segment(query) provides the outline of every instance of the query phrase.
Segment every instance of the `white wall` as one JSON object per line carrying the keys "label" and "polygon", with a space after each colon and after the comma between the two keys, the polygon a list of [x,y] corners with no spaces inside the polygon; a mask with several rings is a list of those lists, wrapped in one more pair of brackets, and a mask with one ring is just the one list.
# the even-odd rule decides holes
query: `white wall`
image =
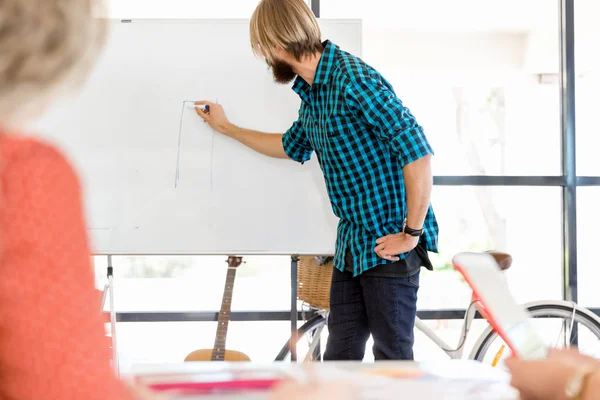
{"label": "white wall", "polygon": [[375,59],[378,65],[376,67],[389,70],[396,69],[406,72],[462,75],[482,71],[491,76],[494,72],[513,71],[522,68],[526,41],[526,35],[522,33],[499,33],[421,32],[391,31],[384,28],[377,28],[365,26],[364,31],[363,53],[366,60]]}
{"label": "white wall", "polygon": [[193,19],[200,18],[249,18],[259,1],[257,0],[202,0],[109,0],[110,12],[110,18],[117,18],[127,19],[136,18],[189,18]]}

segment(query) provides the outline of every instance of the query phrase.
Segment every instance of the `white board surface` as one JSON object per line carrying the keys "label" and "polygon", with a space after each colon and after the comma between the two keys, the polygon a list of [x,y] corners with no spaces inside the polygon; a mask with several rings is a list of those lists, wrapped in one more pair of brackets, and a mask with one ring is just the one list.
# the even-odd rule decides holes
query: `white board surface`
{"label": "white board surface", "polygon": [[[305,165],[265,157],[213,131],[190,109],[183,107],[183,100],[213,100],[223,105],[231,121],[238,125],[267,132],[283,133],[297,117],[300,100],[290,87],[275,84],[265,64],[254,57],[249,44],[248,20],[135,20],[131,22],[111,21],[111,37],[88,82],[76,95],[66,98],[37,123],[34,131],[59,145],[76,167],[83,183],[85,204],[93,250],[97,254],[333,254],[337,222],[332,212],[316,155]],[[362,52],[360,21],[321,20],[323,39],[330,39],[344,49],[358,55]],[[175,186],[178,165],[180,178]]]}

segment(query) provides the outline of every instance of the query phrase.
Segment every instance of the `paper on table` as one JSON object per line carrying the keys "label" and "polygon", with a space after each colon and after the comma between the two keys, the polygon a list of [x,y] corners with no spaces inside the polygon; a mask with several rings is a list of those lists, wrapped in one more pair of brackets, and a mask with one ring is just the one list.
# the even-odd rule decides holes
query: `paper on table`
{"label": "paper on table", "polygon": [[[180,379],[180,374],[197,381],[213,381],[246,378],[291,378],[306,382],[313,380],[320,383],[338,382],[352,387],[360,400],[396,400],[400,398],[430,400],[516,400],[518,396],[508,383],[509,376],[504,372],[473,361],[453,361],[443,362],[423,362],[418,364],[386,362],[376,364],[348,363],[315,363],[309,371],[301,364],[281,364],[265,366],[250,364],[241,366],[233,364],[222,364],[222,368],[212,363],[197,365],[174,366],[173,368],[160,367],[161,373],[155,374],[156,368],[137,368],[137,374],[143,376],[146,382],[162,382]],[[240,391],[232,393],[224,392],[207,396],[189,395],[178,395],[171,397],[172,400],[211,399],[266,399],[269,394],[265,391]],[[425,374],[411,379],[400,379],[374,374],[387,371],[393,376],[398,373],[415,373],[420,370]]]}
{"label": "paper on table", "polygon": [[518,400],[517,394],[504,379],[497,378],[498,376],[472,381],[465,379],[458,380],[442,378],[436,378],[431,375],[432,379],[394,379],[389,377],[363,373],[368,370],[366,369],[362,372],[350,371],[335,367],[324,369],[319,368],[319,379],[325,382],[344,382],[355,387],[358,394],[358,398],[362,400],[396,400],[400,397],[409,399],[432,400]]}

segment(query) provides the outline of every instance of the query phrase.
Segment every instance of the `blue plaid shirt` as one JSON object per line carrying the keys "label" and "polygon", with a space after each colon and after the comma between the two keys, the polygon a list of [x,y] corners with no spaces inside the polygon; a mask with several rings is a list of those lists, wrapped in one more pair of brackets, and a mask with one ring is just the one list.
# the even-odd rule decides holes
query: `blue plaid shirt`
{"label": "blue plaid shirt", "polygon": [[[406,215],[406,195],[402,167],[428,154],[433,154],[422,128],[396,95],[391,85],[376,71],[358,58],[342,50],[327,40],[311,87],[299,76],[292,87],[302,100],[298,119],[282,137],[285,151],[291,159],[303,163],[311,158],[312,151],[316,152],[320,166],[324,174],[327,189],[334,212],[339,219],[334,264],[338,270],[344,270],[344,254],[349,250],[354,258],[354,276],[389,261],[379,258],[374,251],[377,238],[401,232]],[[429,206],[424,225],[425,232],[420,241],[428,251],[437,252],[438,225],[431,206]]]}

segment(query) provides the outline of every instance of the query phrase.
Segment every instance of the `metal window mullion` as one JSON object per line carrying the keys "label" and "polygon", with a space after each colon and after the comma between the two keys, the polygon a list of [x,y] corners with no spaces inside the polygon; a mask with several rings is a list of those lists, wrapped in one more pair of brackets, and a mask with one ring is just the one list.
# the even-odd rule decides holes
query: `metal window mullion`
{"label": "metal window mullion", "polygon": [[560,104],[562,156],[562,171],[567,183],[563,188],[562,224],[563,228],[563,296],[565,300],[577,301],[577,252],[576,189],[577,185],[576,164],[576,137],[575,114],[575,78],[574,41],[574,0],[559,0],[560,58]]}
{"label": "metal window mullion", "polygon": [[320,0],[311,0],[310,2],[311,8],[313,12],[317,18],[320,18]]}

